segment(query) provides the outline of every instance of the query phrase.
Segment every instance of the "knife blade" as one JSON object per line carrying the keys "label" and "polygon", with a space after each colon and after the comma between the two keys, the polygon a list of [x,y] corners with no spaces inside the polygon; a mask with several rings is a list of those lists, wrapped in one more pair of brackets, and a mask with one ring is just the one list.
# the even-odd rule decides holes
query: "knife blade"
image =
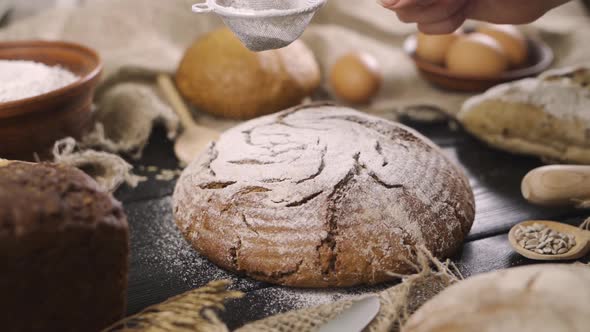
{"label": "knife blade", "polygon": [[378,295],[372,295],[356,301],[351,306],[343,311],[334,319],[320,327],[319,332],[360,332],[364,329],[371,323],[378,313],[380,309],[380,301]]}

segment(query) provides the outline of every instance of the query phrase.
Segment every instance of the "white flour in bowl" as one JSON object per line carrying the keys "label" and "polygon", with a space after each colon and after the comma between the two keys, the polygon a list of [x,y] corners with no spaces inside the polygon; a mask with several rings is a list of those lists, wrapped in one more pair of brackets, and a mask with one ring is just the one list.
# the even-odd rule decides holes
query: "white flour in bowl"
{"label": "white flour in bowl", "polygon": [[49,66],[44,64],[31,61],[11,60],[0,60],[0,103],[19,100],[36,96],[56,90],[75,82],[78,78],[75,74],[59,66]]}

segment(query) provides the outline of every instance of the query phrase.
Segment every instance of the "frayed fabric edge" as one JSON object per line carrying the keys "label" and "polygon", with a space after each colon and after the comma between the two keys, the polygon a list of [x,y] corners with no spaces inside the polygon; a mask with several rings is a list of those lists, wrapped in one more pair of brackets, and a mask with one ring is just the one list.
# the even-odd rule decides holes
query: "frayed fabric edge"
{"label": "frayed fabric edge", "polygon": [[100,187],[104,190],[111,193],[115,191],[124,183],[132,187],[136,187],[141,182],[147,179],[132,173],[133,166],[120,157],[114,154],[87,149],[79,149],[78,144],[74,138],[69,137],[58,141],[54,145],[53,152],[54,162],[60,164],[72,166],[80,169],[96,180]]}

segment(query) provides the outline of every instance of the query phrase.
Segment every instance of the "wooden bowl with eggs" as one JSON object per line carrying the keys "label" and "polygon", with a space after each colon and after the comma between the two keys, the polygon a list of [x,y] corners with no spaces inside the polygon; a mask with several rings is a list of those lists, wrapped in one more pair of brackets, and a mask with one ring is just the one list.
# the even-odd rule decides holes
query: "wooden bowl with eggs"
{"label": "wooden bowl with eggs", "polygon": [[50,66],[58,66],[67,70],[77,76],[74,82],[63,87],[37,96],[0,103],[0,158],[26,160],[33,160],[36,154],[42,157],[47,156],[55,141],[68,136],[79,138],[92,127],[92,102],[95,88],[99,80],[102,69],[101,60],[96,52],[81,45],[64,42],[36,41],[19,41],[15,42],[0,42],[0,60],[11,60],[32,61]]}
{"label": "wooden bowl with eggs", "polygon": [[482,27],[483,34],[472,28],[449,35],[435,36],[428,36],[420,34],[413,35],[407,38],[404,44],[404,50],[412,59],[421,75],[428,81],[438,87],[449,90],[465,92],[482,92],[496,85],[538,75],[549,68],[554,60],[554,54],[551,48],[541,40],[528,38],[515,28],[508,26]]}

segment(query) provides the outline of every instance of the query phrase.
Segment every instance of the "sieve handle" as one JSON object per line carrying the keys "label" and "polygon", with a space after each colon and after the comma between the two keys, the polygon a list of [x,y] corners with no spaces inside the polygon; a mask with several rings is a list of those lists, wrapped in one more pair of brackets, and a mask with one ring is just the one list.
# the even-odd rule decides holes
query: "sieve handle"
{"label": "sieve handle", "polygon": [[194,4],[192,7],[192,11],[196,13],[208,13],[214,10],[213,9],[211,6],[210,7],[208,0],[207,2]]}

